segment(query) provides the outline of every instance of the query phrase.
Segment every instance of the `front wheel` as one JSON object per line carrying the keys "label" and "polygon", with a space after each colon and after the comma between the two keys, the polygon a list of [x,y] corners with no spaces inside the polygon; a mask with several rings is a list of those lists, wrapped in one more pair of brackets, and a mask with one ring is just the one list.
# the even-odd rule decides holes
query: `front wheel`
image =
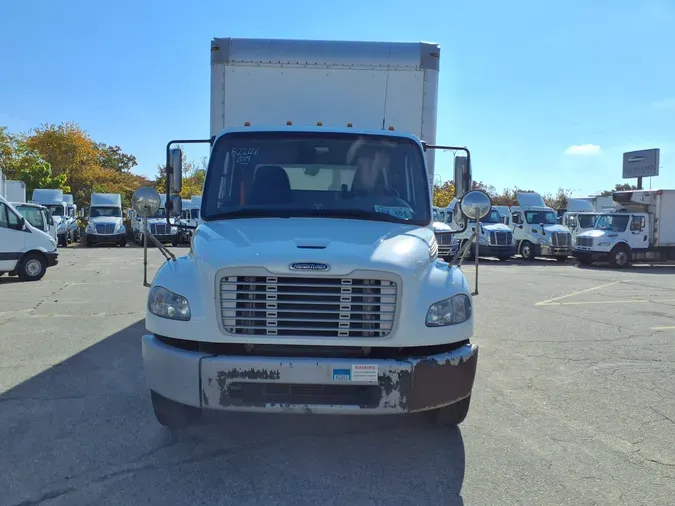
{"label": "front wheel", "polygon": [[178,247],[180,244],[180,240],[179,242],[178,238],[174,238],[176,239],[173,239],[171,244],[172,244],[173,247]]}
{"label": "front wheel", "polygon": [[38,253],[27,253],[21,260],[18,266],[17,271],[18,277],[23,281],[36,281],[41,279],[46,273],[47,265],[44,256]]}
{"label": "front wheel", "polygon": [[123,248],[126,247],[127,242],[126,237],[124,237],[119,241],[118,245]]}
{"label": "front wheel", "polygon": [[521,246],[520,252],[522,257],[526,260],[531,261],[535,259],[535,249],[532,243],[528,241],[524,241]]}
{"label": "front wheel", "polygon": [[580,257],[581,258],[577,258],[577,260],[581,265],[588,266],[592,264],[592,260],[590,258]]}
{"label": "front wheel", "polygon": [[500,262],[504,262],[509,261],[511,257],[509,256],[500,256],[498,257],[497,257]]}
{"label": "front wheel", "polygon": [[197,422],[201,416],[201,409],[185,405],[166,398],[151,390],[151,399],[155,417],[160,424],[173,430],[174,429],[184,428]]}
{"label": "front wheel", "polygon": [[470,405],[471,395],[468,396],[468,397],[448,406],[424,412],[427,421],[431,424],[441,425],[449,427],[454,427],[460,425],[465,419],[468,413]]}
{"label": "front wheel", "polygon": [[612,249],[609,254],[609,262],[613,267],[618,268],[625,268],[629,266],[631,262],[631,250],[627,245],[623,244],[619,244]]}

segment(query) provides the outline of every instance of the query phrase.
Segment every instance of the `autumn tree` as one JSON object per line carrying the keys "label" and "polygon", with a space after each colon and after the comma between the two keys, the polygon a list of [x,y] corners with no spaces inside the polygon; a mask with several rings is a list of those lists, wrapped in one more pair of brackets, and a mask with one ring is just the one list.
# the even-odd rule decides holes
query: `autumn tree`
{"label": "autumn tree", "polygon": [[98,151],[99,165],[104,168],[112,170],[116,172],[129,172],[133,167],[137,166],[137,161],[135,156],[123,152],[119,146],[109,146],[104,143],[96,143],[96,147]]}
{"label": "autumn tree", "polygon": [[[208,162],[207,157],[203,157],[198,161],[188,161],[187,157],[184,151],[182,153],[182,189],[180,194],[183,199],[188,199],[192,196],[198,196],[202,194],[206,173],[206,169]],[[155,186],[159,193],[165,193],[166,187],[166,169],[164,165],[158,165],[157,170],[157,174],[155,180]]]}
{"label": "autumn tree", "polygon": [[455,196],[455,187],[453,181],[445,181],[445,182],[434,184],[433,205],[440,208],[446,208]]}

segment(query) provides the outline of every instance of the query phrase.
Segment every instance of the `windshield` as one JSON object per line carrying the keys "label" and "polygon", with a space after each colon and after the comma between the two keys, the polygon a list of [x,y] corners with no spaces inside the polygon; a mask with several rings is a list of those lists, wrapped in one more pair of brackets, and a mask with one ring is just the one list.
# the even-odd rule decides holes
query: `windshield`
{"label": "windshield", "polygon": [[164,208],[159,208],[155,214],[149,217],[150,218],[166,218],[166,212]]}
{"label": "windshield", "polygon": [[602,215],[598,216],[595,228],[601,230],[606,230],[616,232],[624,232],[627,227],[629,219],[629,215],[613,215],[610,214],[606,215]]}
{"label": "windshield", "polygon": [[453,211],[446,211],[445,223],[447,224],[451,224],[452,223],[453,215]]}
{"label": "windshield", "polygon": [[55,205],[48,205],[44,207],[47,207],[52,215],[53,216],[64,216],[64,208],[63,206]]}
{"label": "windshield", "polygon": [[596,217],[595,215],[578,215],[578,219],[579,227],[582,228],[593,228]]}
{"label": "windshield", "polygon": [[205,220],[251,217],[323,217],[346,218],[428,225],[432,219],[428,183],[422,151],[412,139],[384,136],[359,136],[352,134],[320,133],[267,133],[247,132],[225,135],[216,142],[213,148],[206,181],[203,205]]}
{"label": "windshield", "polygon": [[[488,215],[481,219],[481,223],[486,224],[498,224],[502,223],[502,218],[500,213],[496,209],[492,209]],[[472,223],[476,223],[476,220],[468,220]]]}
{"label": "windshield", "polygon": [[14,205],[15,209],[34,227],[40,230],[44,230],[45,226],[43,214],[39,208],[28,206]]}
{"label": "windshield", "polygon": [[548,225],[557,224],[558,222],[556,213],[552,211],[525,211],[525,218],[528,223],[533,224],[543,224]]}
{"label": "windshield", "polygon": [[191,218],[194,219],[198,219],[199,217],[199,209],[193,209],[195,208],[191,209]]}
{"label": "windshield", "polygon": [[122,212],[121,208],[117,207],[92,207],[90,211],[90,218],[103,217],[122,217]]}

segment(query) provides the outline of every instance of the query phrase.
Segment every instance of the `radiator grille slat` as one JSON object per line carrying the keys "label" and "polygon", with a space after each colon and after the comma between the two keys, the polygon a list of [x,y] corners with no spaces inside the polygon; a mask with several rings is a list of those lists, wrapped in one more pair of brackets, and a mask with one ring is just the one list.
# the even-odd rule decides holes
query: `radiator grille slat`
{"label": "radiator grille slat", "polygon": [[496,232],[490,232],[489,240],[489,244],[495,246],[512,246],[512,233],[508,231],[498,231]]}
{"label": "radiator grille slat", "polygon": [[114,233],[115,225],[116,224],[95,224],[95,229],[97,234],[105,235],[104,234],[110,235]]}
{"label": "radiator grille slat", "polygon": [[220,283],[221,319],[226,332],[237,335],[324,337],[385,337],[391,332],[395,316],[398,293],[396,283],[390,280],[322,277],[225,276]]}
{"label": "radiator grille slat", "polygon": [[571,234],[566,232],[552,232],[551,237],[552,245],[558,247],[571,247]]}

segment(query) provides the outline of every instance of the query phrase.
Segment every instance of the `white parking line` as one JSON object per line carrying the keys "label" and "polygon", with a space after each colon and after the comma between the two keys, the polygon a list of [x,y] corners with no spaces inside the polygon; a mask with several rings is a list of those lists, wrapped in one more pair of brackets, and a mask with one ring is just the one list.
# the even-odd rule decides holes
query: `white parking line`
{"label": "white parking line", "polygon": [[623,299],[625,300],[593,301],[563,302],[561,303],[556,302],[544,304],[539,303],[535,305],[580,305],[603,304],[635,303],[668,303],[675,302],[675,299]]}
{"label": "white parking line", "polygon": [[663,330],[675,330],[675,326],[665,326],[663,327],[651,327],[650,331],[651,330],[658,330],[656,331]]}
{"label": "white parking line", "polygon": [[615,285],[622,281],[616,281],[591,288],[575,292],[565,295],[557,297],[543,301],[535,303],[535,306],[546,305],[556,305],[551,303],[553,302],[585,293],[603,288]]}

